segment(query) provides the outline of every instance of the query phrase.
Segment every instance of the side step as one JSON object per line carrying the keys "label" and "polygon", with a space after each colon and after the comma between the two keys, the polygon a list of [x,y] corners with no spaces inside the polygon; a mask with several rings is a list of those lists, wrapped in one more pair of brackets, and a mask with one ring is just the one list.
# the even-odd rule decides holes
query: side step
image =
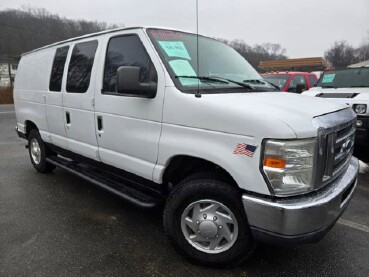
{"label": "side step", "polygon": [[145,189],[144,186],[140,186],[133,182],[104,170],[82,163],[77,163],[71,160],[63,158],[59,156],[51,156],[46,159],[47,162],[61,168],[78,176],[106,190],[131,203],[142,208],[152,208],[161,204],[165,201],[164,196],[158,192],[149,189]]}

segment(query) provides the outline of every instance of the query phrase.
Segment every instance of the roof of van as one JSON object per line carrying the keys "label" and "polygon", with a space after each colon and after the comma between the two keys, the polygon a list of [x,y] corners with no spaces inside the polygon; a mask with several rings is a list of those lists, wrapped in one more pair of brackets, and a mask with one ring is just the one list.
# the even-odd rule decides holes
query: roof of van
{"label": "roof of van", "polygon": [[184,32],[193,33],[188,31],[171,28],[152,26],[135,26],[131,27],[124,27],[98,32],[93,33],[84,35],[82,36],[76,37],[50,44],[24,53],[20,56],[24,56],[34,52],[52,47],[66,43],[76,41],[82,39],[93,37],[109,33],[112,33],[125,30],[142,29],[152,28],[159,29],[175,31],[180,31]]}

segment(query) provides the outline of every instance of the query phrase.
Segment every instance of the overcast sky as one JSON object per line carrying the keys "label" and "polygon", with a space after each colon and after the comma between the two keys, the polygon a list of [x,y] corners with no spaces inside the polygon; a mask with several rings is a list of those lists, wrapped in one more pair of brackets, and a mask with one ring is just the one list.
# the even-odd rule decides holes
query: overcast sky
{"label": "overcast sky", "polygon": [[[322,56],[325,50],[337,40],[346,40],[354,46],[358,46],[365,36],[369,36],[369,0],[199,0],[199,33],[209,36],[228,39],[242,39],[250,45],[266,42],[279,43],[287,49],[287,55],[291,58],[315,56]],[[0,0],[0,10],[8,8],[19,8],[23,5],[30,5],[34,7],[44,8],[51,12],[67,18],[103,21],[131,26],[143,25],[150,26],[163,26],[196,31],[195,0],[96,0],[92,1],[84,0]]]}

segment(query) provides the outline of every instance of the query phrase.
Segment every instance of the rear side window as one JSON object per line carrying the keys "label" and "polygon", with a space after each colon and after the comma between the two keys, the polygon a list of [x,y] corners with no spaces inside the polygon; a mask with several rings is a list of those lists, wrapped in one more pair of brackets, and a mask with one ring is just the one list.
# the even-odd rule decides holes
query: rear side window
{"label": "rear side window", "polygon": [[116,81],[117,69],[122,66],[135,66],[140,67],[140,82],[148,82],[150,79],[150,74],[155,74],[154,68],[151,64],[151,61],[145,49],[137,35],[124,35],[126,36],[115,37],[111,38],[109,42],[107,50],[105,64],[104,75],[103,92],[116,92]]}
{"label": "rear side window", "polygon": [[69,48],[69,46],[63,46],[65,47],[57,48],[54,59],[52,69],[51,75],[50,77],[49,90],[52,91],[60,92],[61,90],[62,81],[65,64]]}
{"label": "rear side window", "polygon": [[96,50],[98,45],[97,41],[91,41],[87,42],[79,43],[74,46],[68,70],[67,84],[66,88],[67,92],[80,93],[86,92],[89,86],[90,82],[91,73],[95,55]]}

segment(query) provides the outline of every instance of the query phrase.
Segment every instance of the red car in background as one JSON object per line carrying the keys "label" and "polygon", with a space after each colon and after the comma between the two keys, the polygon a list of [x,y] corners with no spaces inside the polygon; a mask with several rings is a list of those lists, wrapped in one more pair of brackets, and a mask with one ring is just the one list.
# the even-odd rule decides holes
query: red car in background
{"label": "red car in background", "polygon": [[283,91],[287,92],[300,93],[311,88],[316,84],[318,80],[317,76],[313,73],[301,72],[291,72],[285,71],[287,72],[274,72],[261,74],[264,79],[269,82],[279,87]]}

